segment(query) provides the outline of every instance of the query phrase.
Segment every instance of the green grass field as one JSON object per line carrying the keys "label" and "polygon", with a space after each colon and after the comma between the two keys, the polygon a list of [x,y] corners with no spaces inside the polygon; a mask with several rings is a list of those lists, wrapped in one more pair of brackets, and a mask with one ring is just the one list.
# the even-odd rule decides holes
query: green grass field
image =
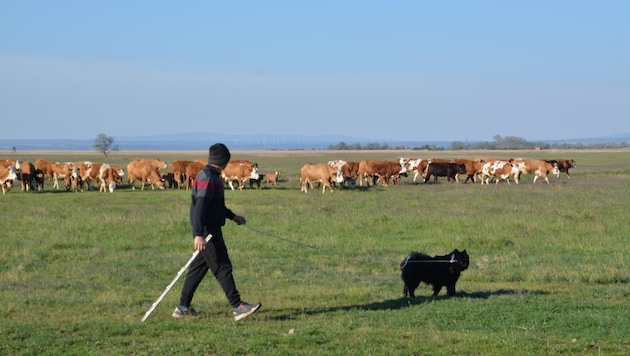
{"label": "green grass field", "polygon": [[[302,151],[234,152],[232,157],[258,161],[261,172],[280,171],[279,187],[226,192],[227,206],[249,220],[246,227],[227,222],[224,233],[234,266],[237,285],[245,301],[263,303],[262,310],[242,322],[234,322],[227,302],[215,279],[209,274],[198,289],[192,305],[205,313],[199,319],[177,320],[170,317],[179,297],[183,277],[145,323],[139,321],[193,253],[188,214],[190,195],[185,190],[142,191],[124,186],[111,193],[53,191],[48,180],[44,192],[21,192],[18,186],[0,198],[0,234],[3,245],[0,255],[1,355],[304,355],[545,354],[630,355],[630,150],[581,150],[549,152]],[[570,176],[550,177],[551,184],[532,183],[532,176],[523,176],[521,184],[450,184],[443,178],[436,184],[413,183],[411,177],[403,178],[401,185],[350,190],[299,192],[299,168],[306,162],[325,162],[329,160],[396,159],[401,156],[418,157],[472,158],[479,156],[538,158],[546,157],[571,158],[578,162]],[[456,248],[469,250],[471,265],[456,284],[460,297],[447,299],[445,289],[434,299],[429,286],[421,285],[414,300],[403,298],[398,263],[412,250],[440,256]],[[25,152],[0,154],[0,158],[66,161],[92,160],[124,166],[134,158],[188,159],[205,157],[206,152],[118,152],[106,158],[90,152]]]}

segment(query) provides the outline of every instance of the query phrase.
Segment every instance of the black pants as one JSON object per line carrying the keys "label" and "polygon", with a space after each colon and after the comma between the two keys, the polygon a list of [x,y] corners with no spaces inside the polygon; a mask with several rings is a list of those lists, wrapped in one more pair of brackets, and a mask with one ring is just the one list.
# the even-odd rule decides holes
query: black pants
{"label": "black pants", "polygon": [[240,294],[236,288],[232,273],[232,265],[229,258],[228,253],[222,234],[221,228],[217,227],[208,231],[212,236],[206,247],[192,262],[186,275],[182,291],[179,305],[189,307],[191,303],[193,296],[197,288],[208,271],[211,271],[221,286],[229,302],[233,307],[237,307],[241,303]]}

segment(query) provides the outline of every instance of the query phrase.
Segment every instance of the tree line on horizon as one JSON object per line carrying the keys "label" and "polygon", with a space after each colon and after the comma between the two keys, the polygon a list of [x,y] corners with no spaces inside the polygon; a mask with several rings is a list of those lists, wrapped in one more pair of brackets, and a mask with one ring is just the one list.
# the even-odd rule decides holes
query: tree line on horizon
{"label": "tree line on horizon", "polygon": [[433,144],[427,144],[417,147],[412,147],[405,145],[397,145],[391,146],[386,143],[381,144],[377,143],[369,143],[362,145],[359,143],[349,144],[342,142],[335,145],[329,145],[327,150],[426,150],[430,151],[453,150],[534,150],[538,149],[542,150],[553,149],[586,149],[625,148],[630,147],[627,142],[615,143],[599,143],[595,144],[573,143],[556,143],[530,142],[523,138],[514,136],[509,136],[503,137],[495,134],[493,142],[488,141],[471,143],[462,141],[454,141],[448,147],[440,146]]}

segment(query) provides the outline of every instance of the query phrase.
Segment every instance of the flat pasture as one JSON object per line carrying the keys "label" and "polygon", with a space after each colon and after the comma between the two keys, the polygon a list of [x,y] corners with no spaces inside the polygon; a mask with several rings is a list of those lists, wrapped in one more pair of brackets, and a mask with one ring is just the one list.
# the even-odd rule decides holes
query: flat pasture
{"label": "flat pasture", "polygon": [[[245,302],[262,302],[262,309],[246,320],[233,322],[227,301],[213,277],[209,274],[198,289],[192,305],[204,313],[199,319],[177,320],[170,317],[179,297],[183,277],[144,323],[139,321],[193,253],[188,215],[190,191],[173,189],[140,191],[123,184],[113,193],[55,191],[47,180],[43,192],[21,192],[18,185],[0,198],[0,288],[2,355],[192,355],[285,355],[560,354],[630,355],[630,149],[551,151],[252,151],[232,152],[232,157],[257,161],[261,173],[279,171],[279,186],[226,192],[226,205],[249,221],[245,227],[228,221],[223,231],[234,267],[236,283]],[[533,176],[524,175],[520,184],[447,183],[445,178],[425,184],[404,176],[400,185],[339,190],[299,192],[299,170],[304,163],[344,160],[415,158],[473,158],[481,156],[507,158],[573,158],[577,163],[568,179],[565,174],[532,184]],[[433,298],[430,286],[420,285],[414,299],[404,298],[398,265],[412,250],[440,256],[456,248],[469,251],[471,263],[457,283],[458,298],[447,298],[445,290]],[[104,162],[124,167],[135,158],[159,158],[167,161],[207,157],[207,152],[117,151],[106,157],[95,152],[25,151],[16,153],[0,152],[0,159]]]}

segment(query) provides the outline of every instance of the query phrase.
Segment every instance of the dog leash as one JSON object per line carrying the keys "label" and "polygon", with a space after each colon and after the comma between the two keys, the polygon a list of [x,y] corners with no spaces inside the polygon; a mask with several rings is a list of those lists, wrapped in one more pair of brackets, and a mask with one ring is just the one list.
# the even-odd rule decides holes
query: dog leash
{"label": "dog leash", "polygon": [[455,263],[459,261],[454,258],[456,254],[452,253],[450,257],[450,260],[416,260],[410,261],[411,255],[408,255],[400,266],[400,269],[403,270],[409,262],[410,263]]}
{"label": "dog leash", "polygon": [[246,224],[245,226],[250,230],[259,234],[275,238],[279,240],[298,245],[304,247],[310,248],[321,252],[326,253],[337,255],[342,257],[354,259],[369,262],[387,262],[399,264],[400,263],[396,260],[384,258],[372,257],[365,257],[354,255],[350,255],[342,253],[338,251],[327,249],[321,248],[314,244],[308,244],[297,241],[291,240],[280,236],[256,229],[251,227]]}
{"label": "dog leash", "polygon": [[[322,252],[336,255],[347,258],[369,262],[389,262],[399,264],[398,260],[389,259],[387,258],[369,257],[365,257],[354,255],[349,255],[333,250],[321,248],[314,244],[308,244],[288,239],[268,232],[253,228],[246,224],[244,226],[250,230],[261,235],[267,236],[286,242],[313,249]],[[400,266],[401,271],[409,263],[452,263],[459,262],[454,258],[454,254],[451,254],[450,260],[414,260],[410,261],[411,255],[407,256]]]}

